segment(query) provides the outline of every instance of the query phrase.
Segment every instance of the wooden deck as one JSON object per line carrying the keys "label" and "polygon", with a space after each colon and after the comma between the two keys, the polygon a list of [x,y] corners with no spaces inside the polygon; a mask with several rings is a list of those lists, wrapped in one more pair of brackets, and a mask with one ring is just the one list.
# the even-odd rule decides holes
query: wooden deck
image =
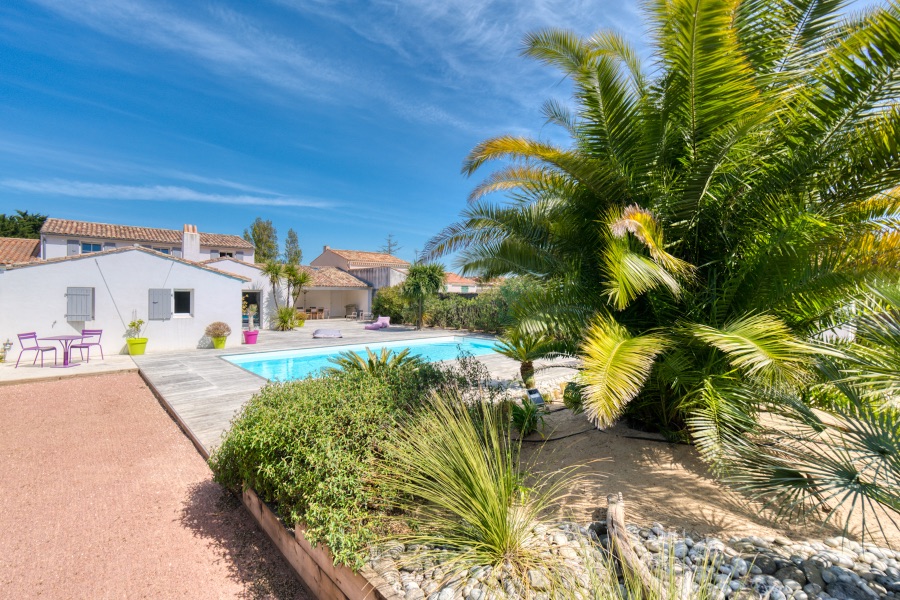
{"label": "wooden deck", "polygon": [[[381,331],[366,331],[363,323],[339,319],[306,322],[304,327],[292,332],[261,331],[257,344],[224,350],[194,350],[176,353],[150,354],[134,358],[144,378],[205,457],[217,445],[237,411],[267,382],[263,379],[220,358],[224,355],[307,348],[323,348],[353,344],[378,343],[396,340],[423,339],[465,334],[460,332],[434,329],[419,331],[410,328],[395,326]],[[514,381],[518,372],[518,363],[499,355],[490,355],[477,358],[485,364],[496,379],[502,381]],[[570,377],[575,372],[568,368],[555,368],[538,373],[539,384]],[[320,328],[340,329],[344,337],[340,339],[312,339],[312,331]]]}

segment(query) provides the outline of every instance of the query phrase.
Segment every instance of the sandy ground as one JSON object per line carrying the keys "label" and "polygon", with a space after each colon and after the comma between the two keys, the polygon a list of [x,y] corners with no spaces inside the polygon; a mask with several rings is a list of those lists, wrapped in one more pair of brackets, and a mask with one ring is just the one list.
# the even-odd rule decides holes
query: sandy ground
{"label": "sandy ground", "polygon": [[[597,508],[606,508],[606,494],[621,492],[626,502],[626,521],[648,527],[657,521],[669,529],[702,535],[725,537],[749,535],[766,536],[785,535],[795,540],[820,539],[841,534],[842,517],[836,526],[822,526],[820,521],[795,522],[776,521],[772,513],[732,492],[715,482],[692,446],[633,438],[663,438],[618,425],[607,431],[599,431],[593,428],[583,415],[573,415],[569,410],[557,410],[545,417],[544,438],[571,436],[546,443],[523,443],[523,459],[539,472],[553,471],[573,464],[586,465],[580,470],[583,480],[573,487],[565,509],[576,522],[589,522]],[[900,547],[900,531],[888,526],[887,539],[867,538],[877,543],[886,541],[893,547]],[[860,540],[860,519],[850,519],[850,537]],[[527,440],[540,440],[539,434],[532,434]]]}
{"label": "sandy ground", "polygon": [[156,401],[137,374],[129,373],[0,387],[0,495],[0,598],[309,598],[281,557],[236,498],[211,481],[211,472],[194,448]]}

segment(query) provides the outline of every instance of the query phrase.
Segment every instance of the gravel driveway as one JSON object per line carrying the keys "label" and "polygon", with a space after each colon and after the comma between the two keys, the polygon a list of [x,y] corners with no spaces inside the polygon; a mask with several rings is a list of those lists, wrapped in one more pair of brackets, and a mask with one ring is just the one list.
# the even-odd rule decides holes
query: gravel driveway
{"label": "gravel driveway", "polygon": [[202,458],[160,406],[137,374],[132,373],[0,387],[0,598],[309,598],[292,572],[240,503],[211,480],[211,473]]}

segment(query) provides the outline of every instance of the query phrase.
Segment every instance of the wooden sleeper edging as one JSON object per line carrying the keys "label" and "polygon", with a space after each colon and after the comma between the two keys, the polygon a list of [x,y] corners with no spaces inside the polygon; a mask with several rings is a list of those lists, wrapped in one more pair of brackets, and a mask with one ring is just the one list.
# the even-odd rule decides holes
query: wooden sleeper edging
{"label": "wooden sleeper edging", "polygon": [[240,497],[244,505],[265,533],[273,542],[286,560],[315,597],[321,600],[403,600],[401,596],[380,576],[368,566],[364,567],[358,572],[353,572],[349,567],[333,565],[333,555],[323,546],[312,546],[303,534],[304,527],[297,525],[293,531],[289,530],[268,506],[257,495],[251,488],[246,488]]}

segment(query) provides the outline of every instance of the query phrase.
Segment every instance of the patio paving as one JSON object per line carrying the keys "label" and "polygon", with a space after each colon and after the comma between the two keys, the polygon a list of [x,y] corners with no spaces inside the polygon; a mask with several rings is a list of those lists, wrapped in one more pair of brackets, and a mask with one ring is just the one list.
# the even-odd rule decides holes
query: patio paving
{"label": "patio paving", "polygon": [[[173,353],[148,354],[134,358],[144,378],[151,386],[204,457],[218,444],[235,414],[267,381],[222,359],[223,355],[309,348],[323,348],[353,344],[380,343],[390,341],[434,338],[452,335],[469,335],[465,332],[437,329],[416,330],[410,327],[396,326],[377,331],[364,330],[364,323],[340,319],[307,321],[303,328],[290,332],[261,331],[257,344],[222,350],[195,350]],[[477,358],[485,364],[495,379],[507,381],[514,379],[518,372],[518,363],[500,355],[490,355]],[[538,372],[538,385],[544,385],[572,375],[574,371],[566,367]],[[318,328],[340,329],[344,337],[340,339],[312,339],[312,332]]]}
{"label": "patio paving", "polygon": [[[129,355],[115,355],[107,354],[103,360],[93,358],[89,363],[83,363],[76,357],[75,362],[78,366],[67,368],[40,367],[40,362],[36,365],[32,365],[33,353],[27,354],[17,369],[14,365],[19,352],[13,351],[7,362],[0,363],[0,386],[28,382],[48,381],[113,373],[138,372],[138,367]],[[52,358],[48,361],[52,363]]]}

